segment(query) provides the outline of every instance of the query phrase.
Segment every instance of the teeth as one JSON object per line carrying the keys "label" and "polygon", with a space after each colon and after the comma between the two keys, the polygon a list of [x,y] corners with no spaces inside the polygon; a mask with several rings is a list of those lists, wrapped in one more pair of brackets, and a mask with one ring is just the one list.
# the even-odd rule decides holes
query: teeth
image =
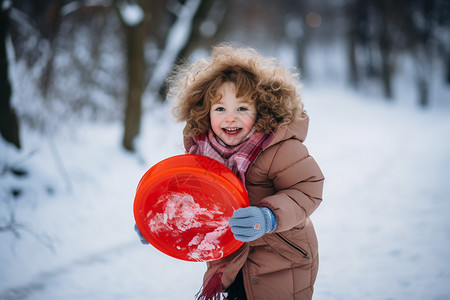
{"label": "teeth", "polygon": [[238,128],[233,128],[231,129],[225,128],[225,130],[230,132],[237,131],[240,129]]}

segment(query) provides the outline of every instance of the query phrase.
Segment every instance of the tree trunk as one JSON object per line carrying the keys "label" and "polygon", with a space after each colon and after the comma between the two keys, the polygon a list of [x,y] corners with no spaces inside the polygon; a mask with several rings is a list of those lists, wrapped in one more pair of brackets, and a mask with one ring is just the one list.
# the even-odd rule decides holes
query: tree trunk
{"label": "tree trunk", "polygon": [[424,108],[428,107],[430,103],[429,102],[428,83],[426,79],[424,78],[419,78],[417,84],[418,84],[419,102],[420,107]]}
{"label": "tree trunk", "polygon": [[393,71],[392,58],[393,46],[391,40],[390,33],[390,23],[391,19],[390,12],[390,5],[387,0],[381,3],[382,6],[380,10],[381,14],[381,32],[379,38],[379,45],[381,58],[382,70],[382,85],[385,97],[391,100],[393,96],[392,89],[392,77]]}
{"label": "tree trunk", "polygon": [[64,5],[61,3],[57,3],[50,5],[46,10],[45,15],[43,19],[45,20],[40,26],[40,31],[43,35],[49,42],[51,52],[45,66],[39,82],[42,94],[46,99],[53,88],[54,74],[55,73],[54,66],[54,60],[56,56],[57,49],[57,38],[62,22],[61,11]]}
{"label": "tree trunk", "polygon": [[393,68],[391,62],[390,55],[390,51],[385,49],[381,49],[382,68],[382,72],[381,77],[384,96],[389,99],[392,99],[393,95],[392,90],[392,78]]}
{"label": "tree trunk", "polygon": [[350,84],[354,87],[358,87],[359,83],[359,71],[356,53],[357,47],[360,46],[366,51],[367,55],[362,63],[369,65],[371,64],[370,52],[370,45],[368,42],[368,30],[369,16],[367,7],[368,5],[367,0],[355,0],[347,3],[345,7],[346,11],[346,16],[348,24],[347,27],[347,57],[349,70],[348,79]]}
{"label": "tree trunk", "polygon": [[12,91],[8,76],[8,60],[6,48],[6,41],[9,19],[9,8],[3,8],[3,0],[0,0],[0,133],[6,141],[11,143],[20,149],[19,129],[18,122],[15,112],[11,105],[11,99]]}
{"label": "tree trunk", "polygon": [[446,71],[446,83],[450,85],[450,51],[448,51],[446,59],[447,60]]}
{"label": "tree trunk", "polygon": [[127,66],[127,76],[128,86],[126,107],[125,111],[123,144],[124,148],[130,151],[135,151],[133,142],[140,132],[142,108],[142,95],[144,90],[145,70],[144,44],[145,38],[145,29],[142,23],[138,25],[126,28]]}
{"label": "tree trunk", "polygon": [[[347,51],[349,67],[349,81],[352,86],[357,87],[359,82],[358,81],[358,72],[356,56],[356,46],[357,42],[356,40],[357,36],[356,28],[357,24],[354,24],[357,22],[352,22],[350,25],[350,29],[348,33],[347,44]],[[350,15],[349,18],[351,20],[357,18],[353,15]],[[352,13],[354,13],[353,10]]]}
{"label": "tree trunk", "polygon": [[[124,131],[122,143],[123,147],[129,151],[134,151],[134,139],[140,134],[142,107],[142,95],[144,90],[145,80],[145,55],[146,25],[145,18],[136,24],[128,24],[122,17],[118,3],[116,3],[118,14],[120,18],[125,32],[126,48],[127,74],[127,86],[126,103],[124,121]],[[146,10],[142,9],[143,13]]]}

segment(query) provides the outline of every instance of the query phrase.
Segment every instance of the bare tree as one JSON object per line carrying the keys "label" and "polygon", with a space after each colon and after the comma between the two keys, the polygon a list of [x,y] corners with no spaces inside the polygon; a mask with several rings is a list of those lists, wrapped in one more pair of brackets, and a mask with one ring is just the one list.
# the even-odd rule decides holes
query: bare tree
{"label": "bare tree", "polygon": [[48,96],[49,91],[52,89],[52,85],[54,73],[54,60],[56,56],[55,54],[57,50],[58,33],[62,23],[62,19],[61,10],[64,4],[60,2],[50,3],[46,10],[45,16],[41,20],[40,31],[48,42],[50,47],[49,48],[52,53],[48,54],[48,59],[45,66],[40,80],[41,88],[44,98]]}
{"label": "bare tree", "polygon": [[[165,1],[154,2],[142,0],[138,0],[133,4],[127,3],[120,0],[116,0],[115,5],[125,33],[127,60],[127,78],[128,87],[124,123],[123,147],[130,151],[134,151],[133,141],[140,132],[142,108],[142,96],[146,87],[147,78],[145,66],[151,64],[145,60],[145,41],[150,37],[154,39],[158,47],[162,47],[159,58],[165,62],[176,63],[178,56],[182,53],[186,53],[188,46],[197,39],[193,39],[196,18],[192,15],[203,17],[210,8],[212,1],[208,1],[202,2],[198,0],[192,1],[188,1],[183,4],[176,2],[179,7],[179,13],[174,13],[175,17],[170,24],[161,31],[161,24],[156,22],[164,22],[164,17],[173,13],[166,8]],[[191,28],[184,33],[185,44],[179,41],[175,41],[178,47],[173,46],[171,31],[175,30],[179,30],[180,25],[187,22],[186,26]],[[162,82],[154,81],[159,87],[164,83],[164,76],[168,75],[170,70],[160,70],[156,62],[153,69],[148,72],[152,78],[162,78]],[[126,16],[126,10],[131,8],[142,13],[142,18],[136,22],[131,22]],[[181,37],[175,36],[176,40]],[[198,9],[203,5],[203,9]],[[151,21],[153,26],[149,26]],[[165,38],[163,46],[163,37]]]}
{"label": "bare tree", "polygon": [[116,0],[115,5],[124,30],[126,42],[127,80],[127,85],[126,104],[124,120],[124,131],[122,143],[123,147],[130,151],[134,151],[133,141],[140,132],[142,108],[142,96],[145,86],[145,54],[144,54],[146,35],[146,20],[148,17],[148,13],[150,6],[150,2],[141,0],[134,4],[130,4]]}
{"label": "bare tree", "polygon": [[[187,33],[186,42],[177,49],[177,53],[174,53],[174,61],[170,71],[166,74],[168,75],[173,72],[179,64],[184,62],[195,50],[215,43],[220,40],[224,33],[223,30],[224,29],[223,24],[230,4],[223,0],[208,0],[204,1],[201,1],[192,17],[192,22],[191,30]],[[165,82],[160,82],[160,86],[158,92],[162,99],[166,98],[167,90],[167,83]]]}
{"label": "bare tree", "polygon": [[394,66],[393,67],[394,59],[394,51],[392,29],[392,19],[396,17],[392,15],[392,3],[388,0],[382,0],[378,1],[372,1],[374,5],[378,12],[378,20],[381,27],[379,28],[377,36],[377,43],[379,48],[379,52],[381,57],[381,79],[384,95],[386,98],[391,99],[393,95],[392,83]]}
{"label": "bare tree", "polygon": [[4,0],[0,0],[0,132],[5,140],[13,144],[18,148],[20,148],[19,130],[17,117],[14,110],[11,105],[11,97],[12,93],[11,86],[8,75],[8,58],[6,48],[6,43],[9,20],[9,8],[6,2],[4,5]]}

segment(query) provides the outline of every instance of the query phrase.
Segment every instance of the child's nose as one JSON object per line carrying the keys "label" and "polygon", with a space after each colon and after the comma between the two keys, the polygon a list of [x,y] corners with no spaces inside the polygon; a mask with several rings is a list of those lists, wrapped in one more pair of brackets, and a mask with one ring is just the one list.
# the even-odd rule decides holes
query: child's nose
{"label": "child's nose", "polygon": [[231,122],[236,120],[236,117],[234,113],[231,112],[226,115],[226,119],[224,119],[228,122]]}

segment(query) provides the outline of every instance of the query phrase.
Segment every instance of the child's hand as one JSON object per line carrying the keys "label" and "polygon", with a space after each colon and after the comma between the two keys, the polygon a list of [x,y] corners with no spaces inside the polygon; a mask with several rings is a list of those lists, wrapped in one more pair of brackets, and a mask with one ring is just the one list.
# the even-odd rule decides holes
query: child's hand
{"label": "child's hand", "polygon": [[134,229],[138,235],[142,244],[146,245],[150,243],[144,238],[144,237],[138,228],[136,224],[135,223]]}
{"label": "child's hand", "polygon": [[262,236],[267,233],[275,230],[277,226],[277,220],[275,216],[269,208],[263,207],[259,207],[251,206],[249,207],[241,208],[235,211],[232,218],[228,219],[231,230],[234,234],[235,239],[245,242],[252,241]]}

